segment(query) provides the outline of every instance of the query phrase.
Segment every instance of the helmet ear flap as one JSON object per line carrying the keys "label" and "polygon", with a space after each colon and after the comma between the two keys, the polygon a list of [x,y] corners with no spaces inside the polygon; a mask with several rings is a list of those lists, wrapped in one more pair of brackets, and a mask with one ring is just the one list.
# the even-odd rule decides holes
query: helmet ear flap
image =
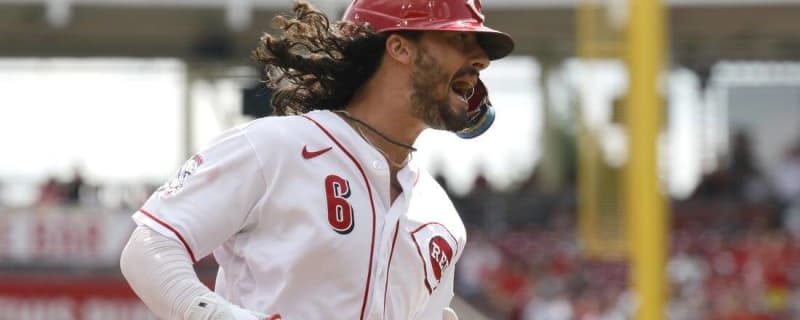
{"label": "helmet ear flap", "polygon": [[488,98],[488,90],[481,80],[479,79],[473,94],[468,101],[469,107],[467,114],[468,119],[466,128],[460,131],[456,132],[456,135],[464,139],[469,139],[474,138],[486,132],[493,123],[495,118],[495,112]]}

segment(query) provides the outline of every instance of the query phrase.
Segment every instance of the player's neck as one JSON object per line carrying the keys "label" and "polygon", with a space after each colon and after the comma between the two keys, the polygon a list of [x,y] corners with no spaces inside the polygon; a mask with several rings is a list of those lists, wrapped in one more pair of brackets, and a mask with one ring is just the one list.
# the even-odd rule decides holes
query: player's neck
{"label": "player's neck", "polygon": [[348,108],[356,111],[355,116],[347,110],[336,111],[368,144],[377,149],[385,158],[388,163],[390,171],[390,194],[392,204],[403,190],[398,180],[397,175],[398,171],[407,165],[409,160],[413,157],[413,152],[416,151],[411,144],[407,144],[397,141],[365,121],[360,119],[358,116],[369,119],[377,119],[369,117],[369,112],[358,111],[358,108],[352,107]]}
{"label": "player's neck", "polygon": [[[363,86],[354,96],[345,108],[349,115],[365,123],[392,140],[409,146],[413,145],[416,139],[424,128],[424,124],[409,114],[408,97],[408,90],[395,84],[398,82],[383,81],[380,72]],[[390,157],[392,162],[403,163],[411,150],[393,143],[369,130],[363,130],[366,135],[376,147],[380,149]]]}
{"label": "player's neck", "polygon": [[386,121],[386,117],[375,116],[375,112],[368,111],[366,112],[357,107],[348,107],[342,115],[349,124],[370,144],[384,154],[393,169],[405,166],[415,149],[412,147],[418,133],[409,136],[406,131],[396,129],[396,124]]}

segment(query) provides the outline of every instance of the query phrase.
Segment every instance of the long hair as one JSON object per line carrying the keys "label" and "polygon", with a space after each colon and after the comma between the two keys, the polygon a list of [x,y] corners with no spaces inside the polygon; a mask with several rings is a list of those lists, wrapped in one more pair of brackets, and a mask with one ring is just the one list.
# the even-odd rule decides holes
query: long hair
{"label": "long hair", "polygon": [[274,113],[280,115],[297,114],[316,109],[338,110],[344,107],[354,94],[376,71],[384,54],[387,35],[374,32],[368,27],[345,21],[331,24],[325,14],[301,0],[296,2],[293,8],[294,16],[276,16],[272,23],[281,31],[281,35],[275,36],[265,33],[261,38],[258,46],[253,52],[253,59],[264,65],[266,77],[265,84],[273,90],[272,103]]}

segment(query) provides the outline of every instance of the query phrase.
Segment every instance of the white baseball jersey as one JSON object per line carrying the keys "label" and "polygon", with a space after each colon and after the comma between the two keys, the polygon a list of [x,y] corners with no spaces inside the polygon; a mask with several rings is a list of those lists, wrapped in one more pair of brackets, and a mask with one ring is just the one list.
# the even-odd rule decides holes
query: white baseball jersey
{"label": "white baseball jersey", "polygon": [[215,289],[221,296],[242,307],[267,314],[276,313],[288,320],[341,319],[440,319],[453,294],[454,265],[463,251],[466,239],[463,223],[445,193],[435,180],[412,162],[398,172],[397,177],[403,191],[393,204],[390,197],[390,172],[386,159],[340,117],[329,111],[314,111],[305,115],[262,118],[230,130],[219,137],[210,147],[191,158],[173,178],[156,191],[135,215],[133,219],[181,242],[195,261],[212,252],[220,265]]}

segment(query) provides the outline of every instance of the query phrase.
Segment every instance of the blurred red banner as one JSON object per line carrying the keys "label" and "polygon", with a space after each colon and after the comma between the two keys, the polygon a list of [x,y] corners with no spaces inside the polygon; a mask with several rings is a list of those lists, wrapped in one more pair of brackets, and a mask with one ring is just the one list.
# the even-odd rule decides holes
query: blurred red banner
{"label": "blurred red banner", "polygon": [[65,272],[53,274],[24,274],[16,273],[0,275],[0,320],[98,320],[102,319],[129,320],[153,320],[157,319],[137,297],[120,275],[77,275]]}
{"label": "blurred red banner", "polygon": [[24,265],[86,267],[115,267],[118,263],[120,253],[135,225],[128,214],[103,210],[58,208],[41,212],[19,212],[0,215],[0,263],[7,265]]}

